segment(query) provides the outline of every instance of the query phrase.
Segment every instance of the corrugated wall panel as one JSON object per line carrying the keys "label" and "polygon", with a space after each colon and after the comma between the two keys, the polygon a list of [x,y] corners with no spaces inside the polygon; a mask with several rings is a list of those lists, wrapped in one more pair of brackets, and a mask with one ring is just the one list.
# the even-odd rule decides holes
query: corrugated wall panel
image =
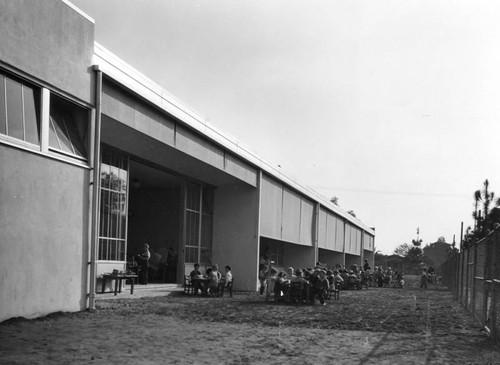
{"label": "corrugated wall panel", "polygon": [[292,242],[299,243],[300,239],[301,203],[301,196],[293,191],[285,188],[283,190],[283,201],[282,224],[282,239],[286,241]]}
{"label": "corrugated wall panel", "polygon": [[261,214],[260,223],[261,235],[272,238],[281,239],[282,206],[283,202],[282,200],[283,190],[282,185],[275,180],[264,175],[262,178],[261,191]]}
{"label": "corrugated wall panel", "polygon": [[314,203],[306,199],[302,198],[301,211],[300,237],[300,243],[303,244],[313,246],[313,238],[314,226],[313,228],[314,220]]}
{"label": "corrugated wall panel", "polygon": [[335,250],[341,252],[343,252],[344,248],[344,222],[341,218],[336,218],[336,233]]}
{"label": "corrugated wall panel", "polygon": [[348,223],[346,223],[345,226],[345,251],[346,253],[350,253],[351,239],[351,225]]}
{"label": "corrugated wall panel", "polygon": [[332,250],[336,249],[335,248],[336,234],[336,219],[334,215],[330,214],[328,214],[327,219],[327,234],[326,241],[327,239],[326,245],[327,249]]}
{"label": "corrugated wall panel", "polygon": [[327,211],[321,208],[320,209],[319,214],[319,218],[318,247],[322,248],[326,248],[326,242],[327,222]]}

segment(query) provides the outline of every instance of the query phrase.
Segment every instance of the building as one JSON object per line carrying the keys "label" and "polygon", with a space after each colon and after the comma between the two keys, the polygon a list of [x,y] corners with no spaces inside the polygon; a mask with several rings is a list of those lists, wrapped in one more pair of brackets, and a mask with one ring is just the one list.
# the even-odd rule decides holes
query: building
{"label": "building", "polygon": [[[94,21],[66,0],[9,0],[0,2],[0,34],[0,146],[0,321],[17,316],[34,317],[57,311],[79,311],[93,306],[100,287],[99,275],[115,270],[125,270],[127,257],[136,253],[145,241],[151,246],[158,281],[171,280],[180,283],[196,262],[204,266],[216,263],[234,267],[236,290],[257,290],[259,258],[267,254],[279,265],[307,267],[318,261],[329,263],[361,264],[366,257],[373,263],[374,231],[324,198],[289,178],[205,121],[147,78],[94,41]],[[175,264],[163,271],[167,251],[170,247],[177,253]]]}

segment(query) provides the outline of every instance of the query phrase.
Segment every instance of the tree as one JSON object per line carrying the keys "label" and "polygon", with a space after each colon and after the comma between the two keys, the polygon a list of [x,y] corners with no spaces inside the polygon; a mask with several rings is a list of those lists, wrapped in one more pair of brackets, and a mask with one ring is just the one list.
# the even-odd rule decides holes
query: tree
{"label": "tree", "polygon": [[402,243],[404,244],[401,244],[394,249],[394,254],[404,257],[406,257],[408,254],[410,247],[407,243]]}
{"label": "tree", "polygon": [[408,251],[407,258],[410,263],[417,264],[421,263],[423,260],[423,252],[421,248],[417,246],[413,246],[415,247],[411,247]]}
{"label": "tree", "polygon": [[[483,189],[474,191],[474,210],[472,213],[474,220],[474,228],[467,227],[464,243],[467,246],[486,236],[489,232],[495,228],[500,221],[500,212],[497,210],[500,205],[500,199],[495,199],[495,193],[490,190],[489,182],[487,178],[483,183]],[[480,202],[482,205],[482,211],[478,210]],[[492,204],[497,206],[491,209]]]}

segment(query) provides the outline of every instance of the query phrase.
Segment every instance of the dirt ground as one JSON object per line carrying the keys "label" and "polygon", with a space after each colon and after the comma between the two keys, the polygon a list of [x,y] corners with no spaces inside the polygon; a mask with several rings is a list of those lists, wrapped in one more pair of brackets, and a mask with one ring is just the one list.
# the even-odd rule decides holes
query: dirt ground
{"label": "dirt ground", "polygon": [[212,298],[177,295],[131,299],[99,300],[96,312],[59,313],[35,320],[15,319],[0,324],[0,364],[281,364],[500,364],[500,348],[490,341],[485,331],[475,324],[444,287],[437,285],[423,291],[414,286],[403,289],[374,288],[358,291],[341,291],[340,301],[328,300],[326,306],[271,304],[255,293],[236,293],[233,298]]}

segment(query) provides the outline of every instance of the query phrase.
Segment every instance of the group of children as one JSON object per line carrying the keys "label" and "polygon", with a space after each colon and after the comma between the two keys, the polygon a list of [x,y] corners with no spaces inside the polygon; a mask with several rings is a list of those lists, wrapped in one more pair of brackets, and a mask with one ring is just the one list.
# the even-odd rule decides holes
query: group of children
{"label": "group of children", "polygon": [[289,267],[287,271],[278,272],[278,270],[270,266],[265,268],[261,268],[259,276],[261,283],[260,290],[260,294],[266,293],[266,300],[270,299],[271,294],[274,294],[275,300],[279,297],[286,297],[290,295],[289,291],[293,287],[297,287],[304,292],[303,298],[307,298],[306,292],[308,289],[308,296],[311,304],[315,304],[317,300],[322,305],[326,305],[325,300],[330,289],[341,284],[344,280],[340,275],[338,271],[334,271],[323,268],[318,263],[314,269],[304,269]]}
{"label": "group of children", "polygon": [[[220,272],[217,264],[207,268],[206,270],[205,277],[200,270],[200,266],[197,262],[194,266],[194,270],[190,274],[190,278],[193,285],[195,295],[199,292],[206,294],[210,296],[214,296],[220,293],[223,288],[231,287],[233,280],[233,276],[231,271],[231,267],[228,265],[225,266],[225,276]],[[229,291],[230,296],[232,296],[232,290]],[[196,280],[198,279],[205,279],[203,280]]]}

